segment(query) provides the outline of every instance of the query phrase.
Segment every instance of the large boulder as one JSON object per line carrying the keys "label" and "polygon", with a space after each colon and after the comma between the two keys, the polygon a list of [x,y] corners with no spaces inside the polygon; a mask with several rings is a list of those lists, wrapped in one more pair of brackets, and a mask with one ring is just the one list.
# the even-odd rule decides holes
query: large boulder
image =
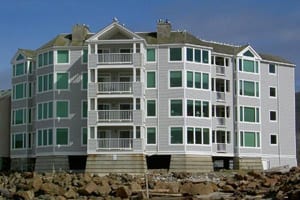
{"label": "large boulder", "polygon": [[93,193],[93,192],[97,192],[98,186],[93,182],[91,182],[89,183],[81,188],[81,189],[78,190],[78,193],[82,195],[89,195]]}
{"label": "large boulder", "polygon": [[128,198],[130,197],[132,193],[130,189],[126,186],[120,186],[116,191],[116,197],[124,198]]}
{"label": "large boulder", "polygon": [[46,194],[55,195],[59,196],[60,195],[64,195],[65,192],[63,188],[55,184],[51,183],[43,183],[40,189],[40,191],[41,191]]}

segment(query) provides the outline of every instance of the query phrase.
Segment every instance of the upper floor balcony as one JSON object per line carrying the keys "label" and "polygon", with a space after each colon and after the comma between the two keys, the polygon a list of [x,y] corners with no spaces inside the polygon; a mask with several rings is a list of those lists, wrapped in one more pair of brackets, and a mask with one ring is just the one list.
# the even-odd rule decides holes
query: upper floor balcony
{"label": "upper floor balcony", "polygon": [[102,83],[98,83],[98,93],[111,94],[118,94],[123,93],[132,94],[133,92],[133,87],[134,83],[132,82],[100,82]]}
{"label": "upper floor balcony", "polygon": [[98,64],[132,64],[133,62],[133,53],[102,53],[98,54]]}

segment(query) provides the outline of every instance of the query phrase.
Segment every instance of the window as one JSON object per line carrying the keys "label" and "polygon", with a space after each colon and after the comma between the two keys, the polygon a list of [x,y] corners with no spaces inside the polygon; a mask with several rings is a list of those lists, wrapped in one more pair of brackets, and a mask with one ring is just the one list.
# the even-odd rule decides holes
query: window
{"label": "window", "polygon": [[21,84],[17,84],[13,86],[13,99],[17,100],[18,99],[22,99],[26,97],[26,88],[27,84],[25,83],[19,83]]}
{"label": "window", "polygon": [[81,142],[82,140],[82,145],[87,145],[87,128],[85,127],[83,128],[82,129],[82,137]]}
{"label": "window", "polygon": [[82,63],[87,63],[88,61],[88,50],[86,49],[83,50],[82,59]]}
{"label": "window", "polygon": [[251,107],[247,107],[241,106],[240,109],[240,121],[243,122],[241,121],[247,122],[251,122],[255,123],[255,122],[259,123],[259,108]]}
{"label": "window", "polygon": [[182,116],[182,100],[170,100],[170,116]]}
{"label": "window", "polygon": [[50,52],[45,52],[38,55],[38,67],[46,66],[52,64],[53,64],[53,51],[48,51]]}
{"label": "window", "polygon": [[47,119],[52,118],[53,116],[53,102],[48,102],[46,103],[39,103],[37,106],[37,116],[38,120]]}
{"label": "window", "polygon": [[252,73],[259,73],[259,66],[258,61],[249,60],[243,59],[244,60],[240,59],[239,60],[239,71],[247,72]]}
{"label": "window", "polygon": [[147,116],[150,117],[155,117],[156,115],[156,101],[154,100],[147,100]]}
{"label": "window", "polygon": [[147,144],[156,144],[156,128],[154,127],[148,127],[147,130]]}
{"label": "window", "polygon": [[231,143],[230,136],[230,131],[225,131],[217,130],[215,131],[216,130],[212,131],[212,143],[223,144],[229,144]]}
{"label": "window", "polygon": [[56,131],[56,144],[59,145],[67,145],[68,143],[68,128],[57,128]]}
{"label": "window", "polygon": [[188,71],[187,74],[187,87],[189,88],[193,88],[194,85],[193,76],[194,73],[190,71]]}
{"label": "window", "polygon": [[272,87],[270,87],[270,97],[276,97],[276,88]]}
{"label": "window", "polygon": [[203,109],[202,107],[203,113],[203,117],[209,117],[209,102],[207,101],[203,101],[202,103]]}
{"label": "window", "polygon": [[69,51],[67,50],[57,50],[57,63],[60,64],[69,63]]}
{"label": "window", "polygon": [[26,134],[24,133],[15,133],[13,134],[12,135],[12,149],[22,149],[26,148]]}
{"label": "window", "polygon": [[201,73],[197,72],[195,72],[195,88],[199,89],[202,88],[201,85]]}
{"label": "window", "polygon": [[239,94],[245,96],[251,96],[255,97],[253,96],[259,97],[259,82],[255,82],[251,81],[240,80],[240,90]]}
{"label": "window", "polygon": [[182,52],[181,48],[170,48],[170,55],[169,53],[170,57],[170,61],[181,61],[182,59]]}
{"label": "window", "polygon": [[181,127],[171,127],[170,130],[170,144],[183,144],[183,128]]}
{"label": "window", "polygon": [[201,61],[201,50],[197,49],[194,50],[195,58],[195,62],[200,63]]}
{"label": "window", "polygon": [[170,87],[182,87],[182,72],[180,71],[170,71]]}
{"label": "window", "polygon": [[19,54],[16,59],[18,61],[19,60],[23,60],[24,58],[25,57],[21,54]]}
{"label": "window", "polygon": [[44,75],[38,76],[38,92],[43,92],[48,91],[53,89],[53,74],[46,74],[48,75]]}
{"label": "window", "polygon": [[194,58],[193,53],[193,49],[191,48],[187,48],[186,51],[186,57],[187,61],[193,61],[193,56]]}
{"label": "window", "polygon": [[210,143],[209,140],[209,129],[207,128],[200,128],[188,127],[187,130],[187,144],[203,144],[208,145]]}
{"label": "window", "polygon": [[276,74],[276,68],[275,64],[269,64],[269,73],[272,74]]}
{"label": "window", "polygon": [[83,72],[82,75],[82,89],[86,90],[87,88],[88,80],[88,76],[87,72]]}
{"label": "window", "polygon": [[273,145],[277,145],[277,134],[271,134],[270,137],[270,144]]}
{"label": "window", "polygon": [[209,52],[206,50],[202,50],[202,62],[205,63],[209,63]]}
{"label": "window", "polygon": [[68,73],[57,73],[57,76],[56,89],[68,89],[68,78],[69,80],[68,76]]}
{"label": "window", "polygon": [[202,73],[202,81],[203,79],[202,84],[202,88],[205,89],[209,89],[209,75],[206,73]]}
{"label": "window", "polygon": [[187,116],[202,117],[209,117],[209,103],[208,101],[192,100],[187,100]]}
{"label": "window", "polygon": [[87,112],[88,114],[87,107],[88,109],[87,101],[82,101],[82,118],[87,118]]}
{"label": "window", "polygon": [[240,146],[243,147],[260,147],[260,133],[258,132],[252,132],[244,131],[240,131]]}
{"label": "window", "polygon": [[52,129],[39,129],[38,132],[38,140],[37,145],[40,146],[48,146],[53,144],[53,133]]}
{"label": "window", "polygon": [[27,113],[25,108],[23,108],[21,109],[13,110],[12,113],[12,124],[14,125],[18,125],[25,124],[26,122],[26,117]]}
{"label": "window", "polygon": [[208,73],[204,73],[198,72],[187,71],[186,76],[186,87],[188,88],[205,89],[209,89],[209,75]]}
{"label": "window", "polygon": [[276,121],[276,111],[270,111],[270,121]]}
{"label": "window", "polygon": [[26,68],[26,63],[18,63],[20,64],[16,64],[15,69],[16,67],[15,72],[15,76],[19,76],[25,74]]}
{"label": "window", "polygon": [[193,100],[187,100],[187,116],[194,116],[194,104]]}
{"label": "window", "polygon": [[148,71],[147,74],[147,88],[155,88],[156,86],[156,75],[155,71]]}
{"label": "window", "polygon": [[153,48],[149,49],[147,49],[147,61],[150,62],[155,62],[155,49]]}
{"label": "window", "polygon": [[57,101],[56,104],[56,117],[67,118],[69,115],[69,105],[68,101]]}
{"label": "window", "polygon": [[254,57],[254,56],[249,50],[247,51],[242,55],[250,57]]}

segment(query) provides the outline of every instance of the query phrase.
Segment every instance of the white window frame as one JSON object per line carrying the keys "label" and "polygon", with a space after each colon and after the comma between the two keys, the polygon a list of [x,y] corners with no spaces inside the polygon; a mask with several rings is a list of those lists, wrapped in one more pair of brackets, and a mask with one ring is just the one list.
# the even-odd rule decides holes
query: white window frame
{"label": "white window frame", "polygon": [[[212,143],[211,138],[211,127],[206,127],[190,126],[186,126],[185,133],[186,133],[185,136],[186,134],[185,143],[186,145],[197,146],[207,146],[205,147],[211,146]],[[196,135],[195,130],[199,128],[200,130],[201,128],[201,133],[202,143],[200,144],[196,144],[195,141]],[[188,144],[188,128],[193,128],[193,132],[194,142],[193,144]],[[203,129],[209,129],[209,144],[204,144],[204,134]]]}
{"label": "white window frame", "polygon": [[[237,133],[239,133],[238,144],[240,148],[245,149],[261,149],[262,144],[261,137],[261,133],[260,131],[248,130],[241,130]],[[241,137],[241,132],[243,132],[243,143],[245,146],[245,138],[244,136],[245,132],[253,132],[255,135],[255,141],[256,145],[255,147],[251,147],[241,146],[240,139],[241,141],[240,135]],[[257,134],[259,134],[259,140],[260,142],[259,147],[257,146],[258,142],[257,144],[258,141]]]}
{"label": "white window frame", "polygon": [[[157,144],[157,126],[147,126],[146,129],[146,139],[145,137],[146,141],[146,145],[149,146],[156,146]],[[153,144],[148,144],[148,139],[147,141],[148,135],[148,128],[154,128],[155,130],[155,143]]]}
{"label": "white window frame", "polygon": [[[146,81],[145,79],[146,85],[145,83],[146,87],[145,88],[149,90],[157,89],[157,71],[155,70],[147,70],[146,73],[146,78],[145,76]],[[147,84],[148,80],[147,81],[148,77],[147,74],[148,76],[148,72],[154,72],[155,76],[155,87],[152,88],[148,88]]]}
{"label": "white window frame", "polygon": [[[271,133],[269,138],[269,142],[270,146],[278,146],[278,134],[274,133]],[[271,141],[271,136],[275,136],[276,138],[276,144],[272,144]]]}
{"label": "white window frame", "polygon": [[[146,48],[146,60],[145,58],[146,62],[147,63],[156,63],[157,61],[157,48],[153,47],[150,47]],[[150,49],[154,49],[155,51],[155,61],[148,61],[147,58],[147,50]]]}
{"label": "white window frame", "polygon": [[[157,99],[146,99],[146,110],[145,108],[146,112],[146,117],[149,118],[157,118]],[[148,108],[147,104],[148,106],[148,101],[150,101],[153,100],[155,101],[155,116],[148,116],[148,109],[147,106]]]}
{"label": "white window frame", "polygon": [[[68,127],[56,127],[55,130],[54,134],[53,132],[55,140],[54,142],[53,140],[54,145],[59,147],[63,146],[61,147],[66,147],[71,145],[70,142],[70,128]],[[60,145],[62,144],[57,144],[57,136],[56,138],[57,133],[57,129],[67,129],[68,131],[68,139],[67,144],[66,144]]]}
{"label": "white window frame", "polygon": [[[278,65],[274,63],[268,63],[268,74],[271,75],[276,76],[277,75]],[[270,65],[274,65],[275,67],[275,73],[270,73]]]}
{"label": "white window frame", "polygon": [[[168,62],[171,63],[181,63],[185,61],[183,61],[185,58],[185,51],[184,53],[185,48],[182,46],[171,46],[173,47],[169,47],[168,50]],[[181,60],[179,61],[171,61],[170,58],[171,57],[170,54],[170,49],[173,48],[181,48]]]}
{"label": "white window frame", "polygon": [[[272,122],[277,122],[278,120],[277,121],[278,117],[277,112],[276,110],[270,110],[269,113],[269,121]],[[271,120],[271,112],[275,112],[275,117],[276,119],[275,120]]]}
{"label": "white window frame", "polygon": [[[87,146],[88,142],[88,127],[81,127],[81,146]],[[87,136],[86,134],[87,138],[87,144],[83,144],[83,133],[84,131],[82,130],[86,129],[86,132]]]}
{"label": "white window frame", "polygon": [[[277,87],[273,86],[270,86],[269,89],[269,98],[276,99],[277,97]],[[275,90],[275,96],[272,96],[270,95],[271,89],[272,88],[276,89]]]}
{"label": "white window frame", "polygon": [[[69,119],[71,118],[70,113],[71,113],[70,110],[70,100],[64,99],[59,99],[53,102],[55,102],[55,105],[53,105],[53,108],[56,110],[52,112],[56,114],[54,115],[55,117],[56,118],[60,120],[61,119]],[[57,102],[68,102],[68,117],[57,117]]]}
{"label": "white window frame", "polygon": [[[70,64],[71,60],[71,55],[70,57],[71,51],[70,49],[58,49],[54,51],[55,53],[54,52],[55,56],[55,59],[54,57],[55,61],[54,63],[57,65],[66,65]],[[58,55],[58,51],[68,51],[68,63],[58,63],[57,61]]]}
{"label": "white window frame", "polygon": [[[184,146],[186,142],[185,143],[185,138],[184,133],[185,129],[184,126],[176,125],[172,125],[168,127],[168,142],[170,146]],[[182,128],[182,144],[172,144],[171,141],[171,128]]]}
{"label": "white window frame", "polygon": [[[172,70],[168,70],[168,89],[183,89],[185,85],[185,77],[186,73],[183,72],[185,71],[178,69],[179,70],[174,69]],[[181,83],[181,87],[171,87],[171,79],[170,81],[171,76],[171,72],[177,72],[180,71],[181,73],[181,80],[182,78]]]}
{"label": "white window frame", "polygon": [[[54,141],[55,135],[53,134],[55,134],[52,127],[48,127],[48,128],[37,129],[36,132],[36,148],[46,148],[54,145]],[[43,134],[44,130],[47,130],[47,144],[45,145],[41,144],[43,145],[39,145],[38,142],[39,142],[38,139],[38,132],[41,131],[42,131],[42,144],[43,142],[43,136],[44,136]],[[52,130],[52,144],[49,144],[48,138],[49,130]]]}
{"label": "white window frame", "polygon": [[[239,105],[238,108],[238,122],[242,123],[251,124],[261,124],[262,119],[261,118],[261,114],[262,110],[261,107],[249,105]],[[255,108],[255,122],[250,122],[244,121],[244,107],[248,107]],[[243,110],[243,121],[240,120],[240,110],[242,106]],[[257,109],[258,107],[259,111],[259,121],[258,123],[256,119],[257,117],[257,113],[256,115]]]}
{"label": "white window frame", "polygon": [[[169,101],[168,106],[169,104],[168,111],[168,117],[171,118],[181,118],[185,116],[185,111],[186,113],[185,108],[184,102],[185,104],[185,102],[183,98],[170,98]],[[181,100],[182,102],[182,115],[180,116],[172,116],[171,113],[171,100]]]}
{"label": "white window frame", "polygon": [[[54,86],[55,88],[54,87],[55,91],[69,91],[70,89],[70,72],[62,71],[55,71],[55,77],[52,78],[55,79],[54,82],[56,84],[53,84],[53,88]],[[57,89],[57,74],[60,73],[67,73],[68,75],[68,88],[66,89]]]}

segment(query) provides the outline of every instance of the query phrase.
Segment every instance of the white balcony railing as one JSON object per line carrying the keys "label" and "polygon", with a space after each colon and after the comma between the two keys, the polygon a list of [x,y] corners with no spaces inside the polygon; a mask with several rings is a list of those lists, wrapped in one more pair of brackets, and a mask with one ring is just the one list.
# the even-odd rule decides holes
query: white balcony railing
{"label": "white balcony railing", "polygon": [[223,75],[225,75],[225,67],[223,66],[216,66],[216,74]]}
{"label": "white balcony railing", "polygon": [[100,110],[102,111],[98,111],[98,121],[103,122],[111,122],[109,121],[118,122],[125,122],[132,121],[133,119],[133,111],[131,110]]}
{"label": "white balcony railing", "polygon": [[217,122],[216,125],[219,126],[225,126],[226,122],[226,121],[225,117],[216,117]]}
{"label": "white balcony railing", "polygon": [[225,101],[225,93],[223,92],[216,92],[216,100],[219,101]]}
{"label": "white balcony railing", "polygon": [[133,83],[134,82],[100,82],[102,83],[98,83],[98,92],[101,93],[132,93]]}
{"label": "white balcony railing", "polygon": [[103,64],[131,64],[133,62],[133,58],[132,53],[105,53],[101,54],[98,54],[98,63]]}
{"label": "white balcony railing", "polygon": [[133,138],[104,138],[102,139],[97,139],[97,149],[100,150],[132,150],[133,148]]}
{"label": "white balcony railing", "polygon": [[226,143],[217,143],[217,152],[222,153],[222,152],[226,152]]}

